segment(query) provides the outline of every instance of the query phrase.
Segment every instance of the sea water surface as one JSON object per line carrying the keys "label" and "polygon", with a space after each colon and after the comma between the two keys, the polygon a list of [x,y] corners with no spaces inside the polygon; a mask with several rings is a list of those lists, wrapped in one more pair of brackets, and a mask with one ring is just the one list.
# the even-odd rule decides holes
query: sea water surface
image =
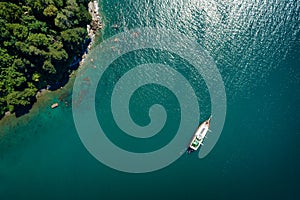
{"label": "sea water surface", "polygon": [[[105,27],[101,36],[104,40],[116,34],[136,28],[146,27],[173,30],[194,38],[209,54],[217,65],[224,82],[227,99],[227,111],[225,124],[220,139],[207,157],[200,160],[196,154],[189,155],[183,154],[178,160],[167,167],[154,172],[138,174],[126,173],[114,170],[96,160],[86,149],[80,140],[75,127],[72,114],[72,83],[61,90],[46,96],[36,104],[29,114],[13,120],[4,119],[1,123],[0,136],[0,199],[138,199],[190,199],[298,199],[300,160],[299,143],[300,139],[299,114],[300,91],[299,87],[300,53],[300,4],[297,0],[283,1],[277,0],[261,1],[216,0],[190,1],[178,0],[132,1],[128,0],[122,1],[104,0],[99,2],[100,9],[103,14]],[[146,125],[148,120],[143,109],[134,109],[158,100],[170,113],[166,132],[143,145],[124,136],[113,134],[118,131],[109,117],[100,119],[107,129],[111,128],[112,133],[109,137],[115,144],[129,151],[145,152],[159,149],[171,140],[179,122],[176,98],[166,98],[172,95],[162,89],[156,89],[148,94],[140,93],[131,113],[136,118],[138,123]],[[135,66],[143,62],[178,63],[182,66],[189,67],[179,56],[168,52],[147,49],[127,54],[113,64],[111,78],[117,80],[122,72],[118,66]],[[211,111],[209,95],[205,83],[200,75],[193,80],[193,74],[184,74],[190,81],[197,86],[196,93],[203,98],[198,99],[201,110],[201,121],[209,116]],[[57,101],[61,103],[57,109],[51,110],[50,105]],[[99,105],[96,109],[105,111],[110,108]],[[98,99],[110,97],[105,94],[99,94]]]}

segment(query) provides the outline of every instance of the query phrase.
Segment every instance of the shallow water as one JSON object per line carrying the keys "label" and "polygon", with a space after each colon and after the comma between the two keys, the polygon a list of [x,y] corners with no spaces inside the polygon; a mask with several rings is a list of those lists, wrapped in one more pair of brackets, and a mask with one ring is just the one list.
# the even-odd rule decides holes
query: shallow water
{"label": "shallow water", "polygon": [[[142,174],[133,174],[116,171],[97,161],[85,148],[79,138],[74,124],[71,106],[71,89],[59,92],[44,100],[28,114],[13,121],[2,121],[0,135],[5,135],[0,138],[0,199],[17,199],[21,198],[40,199],[80,199],[84,198],[97,199],[133,199],[140,198],[147,199],[162,198],[185,199],[195,197],[195,192],[200,194],[199,199],[280,199],[296,199],[299,182],[300,152],[298,142],[300,138],[299,115],[299,89],[300,37],[299,32],[300,6],[297,1],[209,1],[121,1],[104,0],[100,3],[105,19],[104,39],[130,29],[146,26],[176,30],[190,37],[195,37],[200,45],[211,55],[219,70],[225,85],[227,100],[227,111],[225,124],[221,136],[213,150],[203,159],[199,159],[197,154],[182,156],[171,165],[158,171]],[[186,69],[188,65],[179,57],[168,52],[145,50],[127,54],[112,64],[112,75],[108,75],[106,85],[97,88],[100,94],[96,100],[99,121],[114,133],[118,131],[109,117],[104,119],[99,116],[110,111],[100,105],[101,99],[107,99],[110,95],[100,92],[119,79],[123,72],[118,66],[132,67],[143,62],[178,63]],[[163,88],[137,92],[132,113],[138,124],[147,124],[148,120],[142,106],[136,109],[137,103],[148,105],[156,101],[162,101],[166,109],[170,112],[167,125],[168,130],[176,129],[172,123],[178,121],[176,97],[166,102],[164,97],[172,95]],[[140,145],[135,139],[125,136],[110,134],[110,139],[119,146],[128,150],[142,152],[160,148],[173,138],[173,134],[164,134]],[[199,102],[202,120],[208,116],[211,109],[207,88],[201,76],[186,72],[185,76],[195,87]],[[58,101],[61,95],[63,99],[58,109],[50,110],[51,103]],[[148,100],[143,95],[152,96]],[[114,28],[115,23],[119,28]]]}

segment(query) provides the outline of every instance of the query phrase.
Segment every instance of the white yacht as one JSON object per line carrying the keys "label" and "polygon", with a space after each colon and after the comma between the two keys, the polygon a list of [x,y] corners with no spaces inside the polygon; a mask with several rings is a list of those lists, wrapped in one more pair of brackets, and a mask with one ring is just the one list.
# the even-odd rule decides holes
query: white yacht
{"label": "white yacht", "polygon": [[208,119],[199,125],[199,126],[194,134],[194,135],[191,141],[187,150],[188,153],[190,153],[197,150],[203,143],[202,143],[209,129],[210,125],[211,115]]}

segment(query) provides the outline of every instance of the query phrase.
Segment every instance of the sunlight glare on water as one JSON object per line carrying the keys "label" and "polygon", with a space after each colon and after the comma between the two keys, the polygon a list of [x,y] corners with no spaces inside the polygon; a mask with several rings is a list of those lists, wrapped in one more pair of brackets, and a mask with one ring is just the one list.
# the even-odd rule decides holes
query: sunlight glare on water
{"label": "sunlight glare on water", "polygon": [[238,92],[243,91],[246,95],[254,85],[264,83],[264,79],[268,76],[270,70],[274,70],[285,58],[290,49],[297,40],[297,35],[300,29],[299,19],[300,5],[298,1],[290,1],[272,0],[268,1],[236,0],[211,0],[197,1],[169,0],[167,1],[130,1],[129,5],[124,3],[125,6],[120,6],[120,10],[116,23],[121,25],[120,30],[129,29],[136,26],[147,26],[162,27],[176,30],[196,38],[201,45],[207,50],[214,59],[217,64],[225,82],[226,86],[235,88],[229,91],[231,97]]}

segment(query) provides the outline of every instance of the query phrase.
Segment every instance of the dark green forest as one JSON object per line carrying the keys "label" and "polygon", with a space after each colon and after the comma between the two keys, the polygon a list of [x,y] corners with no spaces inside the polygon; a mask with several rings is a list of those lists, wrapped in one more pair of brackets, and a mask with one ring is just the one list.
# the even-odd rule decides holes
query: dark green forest
{"label": "dark green forest", "polygon": [[89,0],[13,0],[5,1],[1,0],[0,3],[0,103],[0,118],[6,111],[15,112],[28,109],[36,99],[35,96],[38,90],[50,86],[53,88],[60,86],[64,80],[72,70],[70,66],[71,63],[82,54],[87,37],[86,25],[90,23],[91,17],[88,11],[88,4]]}

